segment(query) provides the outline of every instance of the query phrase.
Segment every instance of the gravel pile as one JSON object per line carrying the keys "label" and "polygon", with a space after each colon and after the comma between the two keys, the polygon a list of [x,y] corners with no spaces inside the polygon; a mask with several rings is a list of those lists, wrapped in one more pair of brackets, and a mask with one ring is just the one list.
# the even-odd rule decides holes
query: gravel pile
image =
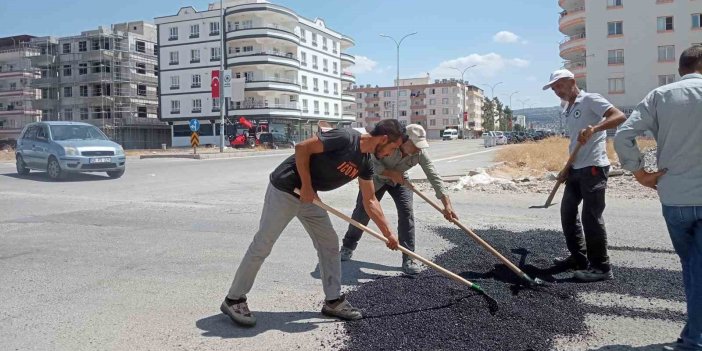
{"label": "gravel pile", "polygon": [[517,233],[494,229],[477,233],[528,273],[551,282],[548,286],[534,290],[518,287],[515,275],[471,240],[464,232],[452,228],[436,227],[438,234],[454,243],[456,247],[438,256],[434,261],[481,286],[500,303],[500,310],[494,316],[489,313],[487,303],[477,294],[431,270],[426,270],[415,278],[400,276],[379,279],[362,285],[348,294],[348,298],[354,305],[364,310],[366,319],[345,323],[343,332],[348,336],[348,344],[327,346],[349,350],[508,350],[550,350],[556,337],[576,338],[586,336],[585,315],[591,313],[620,316],[654,318],[684,321],[684,315],[674,312],[633,310],[614,307],[598,307],[584,303],[576,297],[581,293],[603,292],[680,301],[684,301],[682,280],[679,272],[651,269],[613,268],[615,279],[611,281],[585,284],[572,281],[568,273],[558,273],[539,268],[549,267],[552,257],[565,255],[565,244],[561,233],[552,231],[530,231]]}

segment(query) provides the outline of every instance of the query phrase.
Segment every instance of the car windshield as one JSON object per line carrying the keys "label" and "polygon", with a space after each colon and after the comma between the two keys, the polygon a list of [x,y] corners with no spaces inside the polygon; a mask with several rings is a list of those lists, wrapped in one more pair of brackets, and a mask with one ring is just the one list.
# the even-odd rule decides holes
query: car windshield
{"label": "car windshield", "polygon": [[95,126],[77,125],[51,125],[50,127],[53,141],[77,140],[107,140],[106,136]]}

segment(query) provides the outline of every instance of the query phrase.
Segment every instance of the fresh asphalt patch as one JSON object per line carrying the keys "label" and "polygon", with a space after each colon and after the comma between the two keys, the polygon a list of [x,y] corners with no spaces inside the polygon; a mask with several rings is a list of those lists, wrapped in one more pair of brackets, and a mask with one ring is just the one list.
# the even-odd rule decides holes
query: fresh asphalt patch
{"label": "fresh asphalt patch", "polygon": [[500,308],[494,316],[489,312],[488,305],[479,295],[429,269],[414,277],[401,276],[380,278],[360,285],[347,294],[350,303],[364,311],[365,319],[345,323],[341,331],[346,342],[326,346],[348,350],[548,350],[552,348],[557,337],[576,341],[589,336],[585,320],[588,314],[680,321],[686,320],[683,312],[673,309],[637,309],[619,305],[591,304],[578,297],[583,294],[620,295],[646,299],[662,299],[679,303],[685,301],[681,272],[668,270],[613,267],[614,280],[592,283],[581,283],[571,279],[572,273],[549,270],[553,258],[567,255],[563,233],[549,230],[532,230],[524,232],[512,232],[499,229],[482,230],[478,234],[528,274],[548,282],[546,286],[531,288],[522,287],[517,276],[460,230],[446,227],[434,227],[435,231],[442,237],[452,242],[455,247],[437,256],[435,262],[477,284],[498,301]]}

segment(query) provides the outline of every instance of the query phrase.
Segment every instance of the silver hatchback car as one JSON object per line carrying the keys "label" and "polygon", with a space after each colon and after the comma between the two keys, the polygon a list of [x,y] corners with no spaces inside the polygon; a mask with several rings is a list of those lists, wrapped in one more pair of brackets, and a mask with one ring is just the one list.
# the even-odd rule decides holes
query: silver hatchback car
{"label": "silver hatchback car", "polygon": [[118,178],[124,175],[126,159],[123,148],[118,144],[109,140],[101,130],[91,124],[76,122],[40,122],[29,124],[25,127],[17,141],[16,156],[16,165],[18,174],[26,176],[32,169],[46,171],[51,179],[56,180],[64,178],[70,173],[89,172],[106,172],[110,178]]}

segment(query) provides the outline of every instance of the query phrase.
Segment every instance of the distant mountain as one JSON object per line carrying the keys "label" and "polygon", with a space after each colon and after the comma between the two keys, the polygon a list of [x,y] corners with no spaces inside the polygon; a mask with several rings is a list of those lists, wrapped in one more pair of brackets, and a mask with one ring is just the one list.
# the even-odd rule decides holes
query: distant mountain
{"label": "distant mountain", "polygon": [[547,129],[558,130],[560,126],[560,122],[559,120],[562,109],[560,106],[551,107],[531,108],[515,110],[514,115],[522,115],[526,116],[527,126],[530,129]]}

